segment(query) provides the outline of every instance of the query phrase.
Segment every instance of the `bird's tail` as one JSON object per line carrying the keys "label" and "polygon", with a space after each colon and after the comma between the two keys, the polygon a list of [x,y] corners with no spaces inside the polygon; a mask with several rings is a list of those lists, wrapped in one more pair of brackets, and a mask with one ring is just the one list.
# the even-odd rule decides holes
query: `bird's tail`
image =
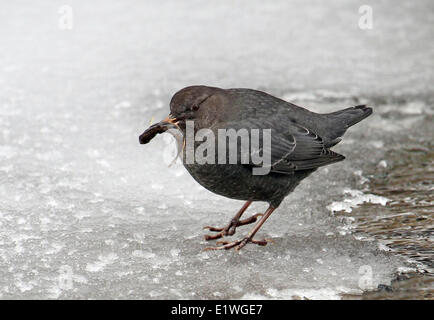
{"label": "bird's tail", "polygon": [[372,114],[373,110],[365,105],[360,105],[348,108],[324,115],[328,124],[328,148],[338,143],[342,139],[340,139],[349,127],[353,126],[367,117]]}

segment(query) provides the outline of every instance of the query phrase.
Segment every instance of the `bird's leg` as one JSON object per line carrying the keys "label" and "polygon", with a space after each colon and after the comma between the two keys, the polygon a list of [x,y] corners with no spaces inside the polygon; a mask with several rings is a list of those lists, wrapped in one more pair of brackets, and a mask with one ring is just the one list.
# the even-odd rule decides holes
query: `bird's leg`
{"label": "bird's leg", "polygon": [[223,228],[219,228],[208,226],[204,227],[204,229],[209,229],[207,230],[218,232],[217,234],[213,235],[205,235],[205,240],[213,240],[221,238],[227,235],[233,235],[235,232],[237,227],[253,223],[257,221],[259,217],[264,215],[262,213],[258,213],[246,219],[239,220],[235,223],[236,220],[232,219],[230,223],[225,227]]}
{"label": "bird's leg", "polygon": [[248,242],[264,246],[271,241],[266,239],[262,240],[254,240],[253,237],[276,208],[270,206],[266,211],[264,215],[251,231],[250,231],[248,235],[242,239],[231,242],[227,241],[221,241],[216,242],[222,246],[205,248],[205,250],[220,250],[225,249],[227,250],[235,247],[235,250],[239,250],[244,247]]}
{"label": "bird's leg", "polygon": [[240,220],[240,218],[242,215],[250,205],[253,201],[247,201],[234,217],[231,220],[228,225],[222,228],[218,228],[209,226],[203,228],[215,232],[219,232],[214,235],[206,235],[205,238],[207,240],[215,240],[227,235],[232,235],[235,233],[236,227],[256,222],[259,216],[262,216],[262,214],[257,214],[253,216],[246,219]]}

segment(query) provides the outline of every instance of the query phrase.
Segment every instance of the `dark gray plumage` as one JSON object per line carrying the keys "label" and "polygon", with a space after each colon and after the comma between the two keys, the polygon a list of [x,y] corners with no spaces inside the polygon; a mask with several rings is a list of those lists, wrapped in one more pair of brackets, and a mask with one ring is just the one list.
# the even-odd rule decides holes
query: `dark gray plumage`
{"label": "dark gray plumage", "polygon": [[[184,162],[184,166],[197,182],[212,192],[235,199],[248,201],[225,228],[206,227],[218,234],[211,236],[205,236],[207,240],[215,239],[234,234],[237,226],[255,222],[260,214],[243,220],[239,219],[252,201],[267,201],[270,206],[253,230],[245,238],[232,242],[223,241],[221,246],[208,249],[227,249],[235,247],[239,249],[249,242],[265,245],[267,241],[254,240],[253,236],[280,203],[300,182],[319,167],[344,160],[344,156],[338,154],[328,149],[341,141],[342,136],[349,127],[364,119],[372,113],[372,109],[365,106],[358,106],[326,114],[318,114],[257,90],[245,89],[225,89],[203,86],[191,86],[181,90],[174,95],[170,103],[170,116],[161,122],[152,126],[140,136],[141,143],[148,143],[157,133],[161,133],[174,126],[180,129],[185,136],[185,122],[193,119],[195,132],[203,128],[210,128],[217,138],[217,129],[247,129],[249,133],[254,129],[271,129],[271,167],[268,175],[252,175],[252,169],[255,163],[241,164],[242,150],[238,150],[238,164],[188,164]],[[195,149],[200,144],[196,142]]]}

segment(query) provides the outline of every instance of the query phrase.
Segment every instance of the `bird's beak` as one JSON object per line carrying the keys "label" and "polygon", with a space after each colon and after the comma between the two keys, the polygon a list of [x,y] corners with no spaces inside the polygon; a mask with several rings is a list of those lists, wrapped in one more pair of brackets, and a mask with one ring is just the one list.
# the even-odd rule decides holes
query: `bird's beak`
{"label": "bird's beak", "polygon": [[173,128],[177,128],[177,125],[179,120],[171,115],[170,115],[161,121],[152,125],[140,135],[139,140],[140,144],[146,144],[152,140],[157,134],[163,133],[169,129]]}

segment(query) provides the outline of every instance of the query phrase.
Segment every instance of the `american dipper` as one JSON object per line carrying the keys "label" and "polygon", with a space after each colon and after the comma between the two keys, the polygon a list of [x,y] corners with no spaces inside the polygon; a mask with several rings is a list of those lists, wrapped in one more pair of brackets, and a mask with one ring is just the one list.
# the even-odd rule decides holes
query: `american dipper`
{"label": "american dipper", "polygon": [[[269,240],[257,240],[252,238],[286,196],[304,179],[319,167],[344,160],[345,157],[329,149],[338,143],[347,129],[372,114],[372,109],[363,105],[352,107],[326,114],[318,114],[280,99],[261,91],[241,88],[231,89],[203,86],[191,86],[178,91],[172,98],[170,104],[170,115],[165,119],[153,125],[142,134],[139,139],[141,144],[146,144],[159,133],[175,128],[182,132],[183,139],[182,148],[184,166],[196,181],[208,190],[223,196],[247,201],[225,227],[219,228],[208,226],[204,227],[217,234],[204,236],[207,241],[234,234],[237,227],[255,222],[260,219],[247,236],[235,241],[217,241],[218,246],[206,249],[214,250],[235,248],[237,251],[249,243],[265,246]],[[209,162],[186,161],[188,128],[189,122],[194,124],[193,133],[206,128],[218,136],[221,129],[236,130],[246,129],[251,140],[247,152],[249,156],[245,159],[246,149],[237,148],[235,162],[207,161]],[[253,201],[264,201],[270,205],[263,214],[258,214],[246,219],[239,219]],[[253,169],[258,168],[258,164],[252,161],[251,156],[255,151],[265,155],[268,151],[270,160],[265,174],[254,174]],[[258,141],[256,149],[253,148],[253,130],[264,130]],[[226,161],[231,150],[216,148],[215,159],[219,159],[219,153],[225,153],[221,158]],[[265,132],[268,128],[271,133],[269,151],[267,148]],[[193,152],[200,147],[200,141],[193,140]],[[235,146],[241,141],[237,138]]]}

